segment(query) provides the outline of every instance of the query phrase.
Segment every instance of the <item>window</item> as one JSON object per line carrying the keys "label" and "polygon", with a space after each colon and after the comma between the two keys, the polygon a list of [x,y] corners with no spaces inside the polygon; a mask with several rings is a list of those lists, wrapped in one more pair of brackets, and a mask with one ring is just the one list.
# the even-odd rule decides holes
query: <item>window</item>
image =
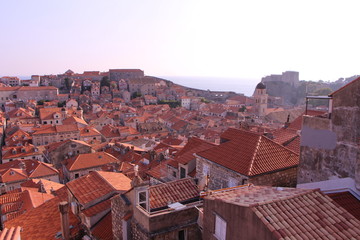
{"label": "window", "polygon": [[75,179],[78,178],[79,178],[79,173],[75,173]]}
{"label": "window", "polygon": [[174,172],[172,174],[174,178],[175,177],[177,176],[176,171],[172,171]]}
{"label": "window", "polygon": [[145,209],[146,211],[147,209],[147,192],[145,191],[141,191],[143,192],[139,192],[138,195],[138,205]]}
{"label": "window", "polygon": [[180,230],[178,233],[178,240],[186,240],[186,231],[184,230]]}
{"label": "window", "polygon": [[243,179],[242,181],[242,185],[243,185],[247,184],[248,180],[249,179]]}
{"label": "window", "polygon": [[225,240],[226,238],[226,221],[221,218],[220,216],[216,215],[215,216],[215,237],[220,240]]}
{"label": "window", "polygon": [[180,179],[187,177],[186,176],[186,169],[182,167],[180,167]]}

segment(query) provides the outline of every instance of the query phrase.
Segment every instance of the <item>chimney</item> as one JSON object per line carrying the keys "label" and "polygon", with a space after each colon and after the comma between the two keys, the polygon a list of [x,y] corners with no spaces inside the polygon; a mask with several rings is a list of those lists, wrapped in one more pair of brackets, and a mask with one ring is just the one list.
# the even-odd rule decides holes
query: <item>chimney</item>
{"label": "chimney", "polygon": [[59,203],[59,207],[61,222],[61,230],[63,239],[68,240],[70,239],[69,219],[69,203],[65,201]]}
{"label": "chimney", "polygon": [[288,114],[287,120],[284,125],[284,128],[288,128],[290,124],[290,114]]}

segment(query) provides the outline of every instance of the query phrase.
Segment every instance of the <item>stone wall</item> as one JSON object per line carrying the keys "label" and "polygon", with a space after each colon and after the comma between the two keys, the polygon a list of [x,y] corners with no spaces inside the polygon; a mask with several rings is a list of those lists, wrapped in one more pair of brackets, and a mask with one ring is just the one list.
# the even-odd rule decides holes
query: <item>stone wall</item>
{"label": "stone wall", "polygon": [[265,225],[256,215],[249,207],[245,207],[239,206],[235,204],[228,203],[218,200],[209,200],[205,198],[204,203],[204,208],[203,239],[210,240],[215,240],[217,239],[214,234],[215,232],[215,220],[217,215],[223,219],[226,223],[226,239],[234,239],[239,240],[252,239],[271,240],[276,238]]}
{"label": "stone wall", "polygon": [[[121,195],[115,195],[111,200],[111,207],[112,221],[112,225],[113,239],[114,239],[118,240],[123,239],[123,228],[122,230],[123,225],[122,222],[124,217],[130,209],[132,205],[126,205],[125,201],[121,198]],[[131,236],[131,233],[129,233],[129,236]]]}
{"label": "stone wall", "polygon": [[252,178],[249,179],[249,183],[251,183],[255,185],[266,185],[270,186],[289,187],[296,187],[297,179],[297,167],[294,167],[280,171],[262,175],[256,176]]}
{"label": "stone wall", "polygon": [[61,167],[61,163],[64,159],[65,161],[66,156],[74,156],[80,154],[91,153],[92,151],[92,147],[72,141],[71,142],[63,144],[61,146],[54,150],[49,153],[49,159],[52,164],[57,168]]}
{"label": "stone wall", "polygon": [[223,188],[227,188],[233,186],[242,185],[248,183],[252,183],[256,185],[278,186],[287,187],[295,187],[297,178],[297,167],[290,168],[279,171],[263,174],[257,176],[251,177],[246,176],[209,161],[201,157],[197,157],[197,163],[196,170],[197,172],[196,177],[199,181],[200,184],[205,177],[203,172],[204,164],[209,166],[209,174],[210,176],[208,186],[209,190],[214,190]]}
{"label": "stone wall", "polygon": [[300,161],[298,175],[298,183],[304,183],[322,181],[337,177],[342,178],[349,177],[355,179],[356,186],[360,191],[360,149],[359,151],[360,135],[360,80],[353,80],[355,81],[334,94],[333,95],[333,105],[331,119],[325,119],[317,117],[304,116],[303,121],[303,126],[301,140],[301,146]]}
{"label": "stone wall", "polygon": [[204,165],[210,166],[209,167],[209,171],[208,173],[210,177],[209,180],[208,187],[210,190],[214,190],[229,187],[229,181],[230,177],[234,180],[236,185],[242,185],[244,180],[246,181],[249,178],[229,169],[200,157],[197,157],[196,162],[196,177],[199,181],[199,183],[202,182],[205,177],[206,177],[204,173]]}

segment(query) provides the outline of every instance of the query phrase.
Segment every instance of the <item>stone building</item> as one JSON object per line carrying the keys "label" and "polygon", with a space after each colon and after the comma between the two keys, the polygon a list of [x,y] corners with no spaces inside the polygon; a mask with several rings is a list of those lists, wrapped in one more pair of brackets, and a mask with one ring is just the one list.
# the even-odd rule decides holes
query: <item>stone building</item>
{"label": "stone building", "polygon": [[119,81],[122,79],[126,79],[139,78],[144,77],[144,71],[143,71],[139,69],[110,69],[109,71],[110,81]]}
{"label": "stone building", "polygon": [[197,224],[198,216],[198,212],[197,207],[202,205],[198,188],[192,179],[188,178],[157,185],[149,186],[136,180],[132,182],[134,188],[125,194],[119,195],[112,199],[112,213],[113,239],[153,240],[168,239],[201,239],[201,233]]}
{"label": "stone building", "polygon": [[78,126],[76,125],[57,125],[55,126],[45,126],[37,128],[34,128],[33,139],[33,144],[36,146],[42,145],[46,145],[51,143],[63,141],[70,139],[79,140],[80,138],[80,131]]}
{"label": "stone building", "polygon": [[20,84],[20,78],[16,77],[12,77],[4,76],[6,77],[1,77],[0,79],[1,83],[3,83],[7,85],[9,85],[13,87],[14,86],[19,86]]}
{"label": "stone building", "polygon": [[95,152],[89,144],[83,141],[70,139],[70,140],[63,141],[61,142],[57,142],[50,144],[45,147],[45,154],[48,160],[58,168],[61,167],[61,162],[67,158],[73,157],[74,156],[78,154],[82,154]]}
{"label": "stone building", "polygon": [[247,183],[252,183],[258,185],[283,186],[296,186],[296,177],[297,167],[299,160],[299,155],[283,146],[260,134],[243,130],[230,128],[221,135],[221,144],[203,151],[196,153],[196,178],[198,179],[200,188],[218,189],[240,185]]}
{"label": "stone building", "polygon": [[43,178],[47,180],[59,183],[60,182],[59,175],[59,171],[55,169],[52,165],[32,159],[25,159],[23,160],[16,160],[1,164],[0,165],[0,172],[1,176],[0,183],[0,193],[5,193],[3,192],[11,191],[17,188],[20,188],[20,184],[30,179],[36,179]]}
{"label": "stone building", "polygon": [[330,100],[329,113],[325,116],[304,116],[301,134],[301,147],[299,168],[298,175],[298,183],[308,183],[343,178],[352,178],[357,189],[360,190],[360,150],[359,146],[360,140],[360,77],[334,92],[329,95]]}
{"label": "stone building", "polygon": [[33,87],[25,86],[18,86],[16,87],[0,87],[0,103],[3,107],[7,100],[11,100],[15,101],[21,100],[25,102],[29,100],[56,100],[58,96],[58,90],[56,87],[48,86]]}
{"label": "stone building", "polygon": [[286,71],[281,74],[273,74],[262,78],[262,82],[264,83],[271,82],[283,82],[288,83],[292,85],[297,86],[299,83],[299,72],[293,71]]}
{"label": "stone building", "polygon": [[131,79],[128,81],[129,91],[132,94],[136,92],[141,94],[144,95],[150,95],[155,96],[156,90],[155,92],[156,86],[157,85],[155,85],[157,81],[155,79],[148,77],[145,77],[141,78]]}
{"label": "stone building", "polygon": [[23,146],[16,146],[2,147],[2,160],[1,158],[2,163],[4,163],[16,160],[33,159],[43,162],[44,158],[43,149],[40,149],[30,144],[27,144]]}

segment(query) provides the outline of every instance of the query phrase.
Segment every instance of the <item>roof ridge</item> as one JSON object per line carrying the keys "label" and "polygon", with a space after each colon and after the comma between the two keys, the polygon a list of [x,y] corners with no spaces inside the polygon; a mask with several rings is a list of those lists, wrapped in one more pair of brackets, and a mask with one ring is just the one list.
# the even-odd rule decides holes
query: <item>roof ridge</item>
{"label": "roof ridge", "polygon": [[[296,155],[300,155],[298,154],[292,150],[283,145],[279,143],[278,143],[272,139],[269,138],[264,135],[259,135],[262,137],[271,142],[276,144],[276,145],[280,146],[285,149],[295,154]],[[294,137],[291,142],[297,137],[301,137],[298,135]]]}
{"label": "roof ridge", "polygon": [[109,183],[107,179],[102,176],[99,172],[100,171],[93,171],[102,179],[115,191],[117,191],[117,190],[110,182]]}
{"label": "roof ridge", "polygon": [[254,152],[251,162],[248,173],[248,175],[249,177],[252,171],[253,167],[257,154],[259,148],[262,141],[261,141],[262,139],[260,134],[254,151]]}
{"label": "roof ridge", "polygon": [[28,177],[30,178],[31,176],[31,174],[32,176],[39,167],[40,165],[40,161],[37,166],[35,168],[29,175]]}
{"label": "roof ridge", "polygon": [[38,167],[41,165],[46,167],[51,170],[55,170],[55,173],[57,171],[54,167],[48,166],[49,165],[43,162],[39,161],[39,163]]}

